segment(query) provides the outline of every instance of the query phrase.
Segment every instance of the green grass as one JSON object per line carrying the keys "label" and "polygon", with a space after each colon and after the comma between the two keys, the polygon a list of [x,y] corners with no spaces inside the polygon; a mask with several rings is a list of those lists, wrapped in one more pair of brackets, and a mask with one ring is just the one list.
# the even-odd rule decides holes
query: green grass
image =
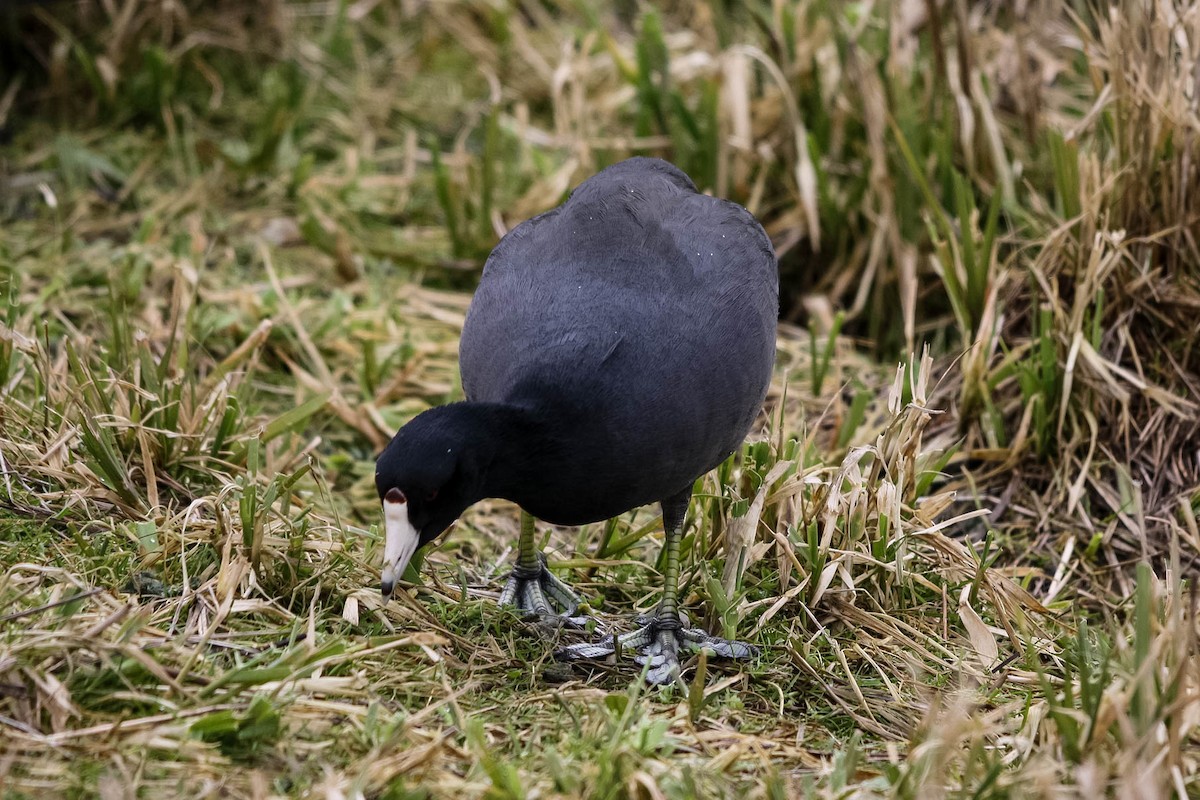
{"label": "green grass", "polygon": [[[1195,113],[1182,79],[1200,36],[1197,6],[1181,2],[1176,26],[1131,0],[1114,16],[1033,4],[1027,12],[933,4],[934,19],[908,19],[902,9],[814,1],[782,4],[687,3],[665,10],[566,3],[273,5],[254,23],[195,2],[184,20],[159,4],[129,3],[126,16],[53,5],[0,15],[0,227],[0,782],[6,796],[455,797],[1197,797],[1196,506],[1194,313],[1198,272]],[[457,335],[482,262],[502,231],[555,204],[584,176],[633,152],[672,157],[706,190],[744,202],[764,221],[780,253],[784,293],[777,371],[764,415],[745,448],[698,483],[683,543],[683,605],[708,630],[759,644],[763,656],[745,665],[699,659],[685,684],[647,690],[631,662],[564,669],[551,655],[572,633],[546,633],[493,604],[517,538],[517,509],[497,501],[476,505],[423,564],[421,586],[383,606],[376,589],[382,549],[372,459],[398,425],[427,407],[458,398]],[[605,621],[624,627],[656,601],[660,522],[646,509],[578,530],[538,528],[551,562]]]}

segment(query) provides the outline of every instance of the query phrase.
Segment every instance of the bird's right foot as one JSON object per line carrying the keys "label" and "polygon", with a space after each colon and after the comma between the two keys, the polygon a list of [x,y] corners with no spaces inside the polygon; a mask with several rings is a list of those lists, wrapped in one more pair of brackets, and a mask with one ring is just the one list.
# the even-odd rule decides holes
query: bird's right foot
{"label": "bird's right foot", "polygon": [[596,642],[570,645],[559,650],[557,656],[560,660],[595,659],[613,655],[625,649],[635,651],[634,662],[647,667],[646,680],[653,685],[673,682],[681,672],[679,652],[707,650],[720,657],[735,659],[748,659],[758,654],[758,648],[747,643],[713,636],[700,629],[690,627],[682,612],[660,613],[638,619],[643,626],[634,631]]}
{"label": "bird's right foot", "polygon": [[538,565],[533,567],[518,565],[513,568],[498,601],[501,606],[512,606],[525,615],[536,617],[543,623],[578,628],[584,628],[590,617],[577,613],[583,600],[571,588],[548,569],[544,556],[538,555]]}

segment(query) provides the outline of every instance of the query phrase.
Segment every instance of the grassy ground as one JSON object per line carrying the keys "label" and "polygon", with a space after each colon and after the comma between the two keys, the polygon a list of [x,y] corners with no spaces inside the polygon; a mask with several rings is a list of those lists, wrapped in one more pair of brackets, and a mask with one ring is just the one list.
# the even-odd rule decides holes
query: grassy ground
{"label": "grassy ground", "polygon": [[[1193,578],[1200,553],[1200,352],[1194,346],[1200,301],[1200,4],[1179,2],[977,4],[964,2],[719,4],[401,3],[348,3],[102,3],[31,5],[0,11],[0,780],[5,797],[876,797],[1200,797],[1200,666]],[[765,222],[780,255],[784,295],[776,379],[758,429],[741,453],[699,483],[684,544],[686,607],[712,630],[760,644],[763,656],[746,666],[695,661],[686,684],[648,691],[629,662],[565,669],[550,657],[563,638],[529,626],[493,603],[517,537],[517,510],[497,501],[474,507],[423,565],[421,586],[382,606],[373,456],[401,422],[459,394],[456,341],[481,262],[502,231],[554,203],[595,169],[634,152],[672,157],[706,189],[746,204]],[[658,520],[649,508],[583,530],[540,528],[552,563],[617,627],[655,602]]]}

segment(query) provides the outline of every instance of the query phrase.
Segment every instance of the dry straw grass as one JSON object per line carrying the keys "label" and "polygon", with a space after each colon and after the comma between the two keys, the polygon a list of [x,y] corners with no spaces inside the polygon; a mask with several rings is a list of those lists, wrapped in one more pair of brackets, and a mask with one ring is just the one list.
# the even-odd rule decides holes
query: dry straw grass
{"label": "dry straw grass", "polygon": [[[745,10],[704,3],[611,12],[568,4],[273,4],[255,28],[206,5],[130,2],[38,7],[4,22],[27,38],[0,85],[0,120],[16,137],[1,153],[0,365],[0,781],[11,796],[454,797],[1195,797],[1200,683],[1193,574],[1199,552],[1196,336],[1200,7],[1186,2],[1059,3],[772,3]],[[550,661],[557,641],[491,605],[517,531],[514,508],[480,503],[424,568],[424,586],[383,607],[371,456],[402,420],[457,395],[456,342],[480,259],[507,227],[555,203],[577,180],[630,151],[669,155],[709,190],[741,200],[764,219],[780,253],[786,296],[777,373],[759,431],[740,454],[702,481],[685,545],[684,598],[710,628],[762,644],[764,658],[743,670],[698,660],[690,682],[647,696],[625,662],[565,672]],[[581,531],[544,529],[549,555],[611,624],[653,604],[656,521],[645,511]]]}

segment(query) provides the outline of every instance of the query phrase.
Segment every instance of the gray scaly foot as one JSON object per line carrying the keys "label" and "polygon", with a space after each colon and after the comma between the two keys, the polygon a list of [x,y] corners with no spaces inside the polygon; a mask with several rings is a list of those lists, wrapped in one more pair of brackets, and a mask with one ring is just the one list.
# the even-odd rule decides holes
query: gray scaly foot
{"label": "gray scaly foot", "polygon": [[650,666],[645,679],[652,684],[664,684],[673,680],[680,672],[679,653],[681,649],[694,652],[706,649],[717,656],[734,659],[748,659],[758,654],[758,648],[745,642],[728,640],[710,635],[701,629],[686,626],[686,616],[681,623],[679,615],[642,617],[637,620],[643,626],[634,631],[597,642],[571,645],[559,650],[556,655],[562,660],[597,659],[613,655],[618,650],[631,649],[638,653],[634,659],[638,664]]}
{"label": "gray scaly foot", "polygon": [[583,628],[589,618],[576,612],[583,601],[572,589],[549,570],[544,557],[539,554],[537,565],[533,567],[518,565],[513,568],[498,601],[501,606],[512,606],[526,615],[536,617],[544,623],[579,628]]}

